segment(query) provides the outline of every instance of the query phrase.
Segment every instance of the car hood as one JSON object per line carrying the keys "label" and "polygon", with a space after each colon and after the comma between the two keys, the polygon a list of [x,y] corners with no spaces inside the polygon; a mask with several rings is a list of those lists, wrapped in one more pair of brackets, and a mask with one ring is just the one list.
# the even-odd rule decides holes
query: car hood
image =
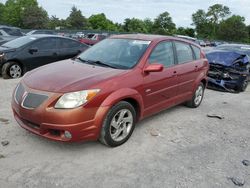
{"label": "car hood", "polygon": [[210,64],[219,64],[225,66],[232,66],[234,65],[236,61],[240,60],[242,63],[246,65],[247,64],[250,62],[249,57],[245,54],[240,53],[235,51],[223,50],[217,50],[206,53],[206,56]]}
{"label": "car hood", "polygon": [[39,68],[27,73],[23,78],[23,82],[30,88],[38,90],[51,92],[62,93],[78,91],[88,89],[92,86],[108,79],[115,76],[126,72],[126,70],[121,70],[91,65],[77,62],[72,60],[65,60],[58,62],[54,63]]}
{"label": "car hood", "polygon": [[14,48],[8,48],[1,46],[0,47],[0,52],[3,53],[13,52],[17,50]]}

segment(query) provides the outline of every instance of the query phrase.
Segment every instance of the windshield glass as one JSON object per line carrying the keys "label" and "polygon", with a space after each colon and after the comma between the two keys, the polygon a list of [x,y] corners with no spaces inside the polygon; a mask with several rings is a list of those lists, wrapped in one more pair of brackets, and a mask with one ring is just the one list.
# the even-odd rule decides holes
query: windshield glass
{"label": "windshield glass", "polygon": [[13,40],[4,44],[3,46],[9,48],[18,48],[29,43],[30,42],[35,40],[38,38],[27,36],[23,37],[21,37]]}
{"label": "windshield glass", "polygon": [[23,36],[23,35],[19,29],[9,28],[5,28],[1,29],[3,30],[8,34],[12,36]]}
{"label": "windshield glass", "polygon": [[100,42],[87,50],[80,55],[79,58],[85,61],[92,62],[96,62],[98,61],[119,69],[129,69],[135,66],[138,62],[146,50],[150,43],[150,41],[137,40],[129,39],[107,39]]}

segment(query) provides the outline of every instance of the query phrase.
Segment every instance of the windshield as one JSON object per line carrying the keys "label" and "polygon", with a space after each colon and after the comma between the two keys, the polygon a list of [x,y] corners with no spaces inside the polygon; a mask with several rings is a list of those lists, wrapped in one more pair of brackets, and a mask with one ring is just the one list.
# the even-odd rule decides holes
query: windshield
{"label": "windshield", "polygon": [[150,41],[137,40],[129,39],[107,39],[100,42],[87,50],[80,55],[79,58],[85,61],[92,62],[96,62],[98,61],[106,64],[113,67],[121,69],[129,69],[135,66],[138,62],[146,50],[150,43]]}
{"label": "windshield", "polygon": [[18,48],[29,43],[30,42],[35,40],[38,38],[27,36],[23,36],[25,37],[21,37],[13,40],[4,44],[3,46],[9,48]]}
{"label": "windshield", "polygon": [[23,35],[19,29],[9,28],[2,28],[2,30],[3,30],[8,34],[12,36],[23,36]]}

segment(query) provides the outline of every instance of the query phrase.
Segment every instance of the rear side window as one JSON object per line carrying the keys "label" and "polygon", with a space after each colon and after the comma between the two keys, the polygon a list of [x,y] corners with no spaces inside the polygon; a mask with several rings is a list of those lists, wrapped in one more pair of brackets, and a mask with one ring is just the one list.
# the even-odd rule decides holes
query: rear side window
{"label": "rear side window", "polygon": [[67,39],[60,39],[60,48],[73,48],[80,47],[81,42],[80,44],[79,42],[73,40]]}
{"label": "rear side window", "polygon": [[177,55],[178,63],[181,64],[188,62],[193,61],[193,53],[191,48],[189,44],[181,42],[175,42],[176,50]]}
{"label": "rear side window", "polygon": [[201,52],[199,48],[192,45],[193,51],[194,51],[195,59],[200,59],[201,57]]}
{"label": "rear side window", "polygon": [[162,42],[156,46],[151,54],[149,58],[149,62],[150,64],[157,63],[164,65],[165,67],[169,67],[175,64],[175,61],[173,47],[172,42]]}

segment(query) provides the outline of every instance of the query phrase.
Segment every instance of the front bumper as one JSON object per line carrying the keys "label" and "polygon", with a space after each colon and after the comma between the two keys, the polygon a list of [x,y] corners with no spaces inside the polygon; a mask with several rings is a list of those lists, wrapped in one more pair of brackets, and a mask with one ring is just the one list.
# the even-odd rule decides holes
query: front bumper
{"label": "front bumper", "polygon": [[[21,127],[35,134],[52,140],[65,142],[69,142],[88,141],[97,140],[99,137],[103,120],[109,108],[110,107],[90,107],[86,108],[82,106],[78,108],[74,109],[66,109],[68,110],[56,109],[54,107],[54,102],[59,98],[60,94],[49,94],[49,98],[45,101],[38,107],[34,109],[29,109],[25,108],[16,101],[13,94],[12,101],[12,107],[15,119]],[[71,138],[67,138],[65,135],[65,131],[67,131],[71,134]],[[29,90],[26,86],[26,90]],[[37,90],[32,92],[38,92]]]}

